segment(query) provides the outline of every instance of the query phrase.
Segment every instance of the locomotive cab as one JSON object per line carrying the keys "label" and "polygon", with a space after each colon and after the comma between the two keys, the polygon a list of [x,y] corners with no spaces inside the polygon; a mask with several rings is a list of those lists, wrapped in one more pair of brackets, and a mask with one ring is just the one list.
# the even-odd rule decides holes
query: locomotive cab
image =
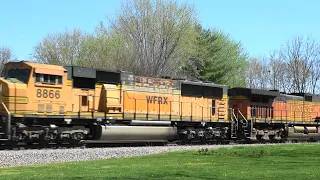
{"label": "locomotive cab", "polygon": [[32,110],[37,112],[35,113],[41,113],[55,115],[59,115],[64,113],[65,109],[66,103],[64,98],[67,93],[65,80],[66,76],[66,70],[60,67],[51,65],[37,65],[28,63],[33,67],[28,90],[34,94],[29,94],[28,98],[29,96],[33,101]]}
{"label": "locomotive cab", "polygon": [[30,62],[22,61],[19,62],[10,62],[6,64],[2,72],[2,77],[0,80],[1,88],[0,88],[2,96],[1,95],[1,100],[7,107],[13,116],[22,116],[25,114],[30,114],[49,113],[58,114],[64,109],[60,107],[65,103],[60,100],[63,95],[64,88],[63,82],[65,70],[59,66],[40,64]]}

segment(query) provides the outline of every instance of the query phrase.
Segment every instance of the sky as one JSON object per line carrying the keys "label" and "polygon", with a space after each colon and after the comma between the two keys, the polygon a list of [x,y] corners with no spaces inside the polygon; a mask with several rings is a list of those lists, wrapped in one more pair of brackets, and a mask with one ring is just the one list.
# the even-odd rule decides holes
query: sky
{"label": "sky", "polygon": [[[177,0],[180,2],[186,2],[194,6],[197,11],[197,17],[202,25],[206,28],[218,29],[228,34],[235,40],[241,42],[246,51],[252,56],[263,56],[268,55],[271,51],[279,49],[288,40],[296,36],[311,36],[320,41],[320,12],[318,8],[320,5],[320,1],[312,0],[296,1],[298,0],[267,0],[263,1],[245,0],[239,1],[233,0]],[[49,1],[41,0],[7,0],[0,3],[0,46],[5,46],[10,48],[18,60],[29,60],[34,47],[38,43],[47,35],[51,33],[61,32],[67,29],[70,30],[77,28],[87,32],[93,32],[94,28],[101,21],[108,22],[106,17],[114,17],[115,13],[120,12],[121,0],[93,0],[89,1],[79,0],[53,0]]]}

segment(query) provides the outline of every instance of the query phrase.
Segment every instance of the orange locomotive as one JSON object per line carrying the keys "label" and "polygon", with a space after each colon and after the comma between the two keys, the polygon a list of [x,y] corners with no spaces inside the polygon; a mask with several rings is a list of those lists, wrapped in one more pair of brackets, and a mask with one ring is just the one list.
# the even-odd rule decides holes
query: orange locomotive
{"label": "orange locomotive", "polygon": [[271,91],[241,88],[233,88],[229,89],[225,86],[209,83],[136,76],[130,72],[112,71],[72,66],[59,66],[20,61],[22,62],[9,62],[5,66],[0,79],[1,102],[0,143],[5,144],[25,143],[29,144],[36,143],[44,144],[53,143],[64,143],[79,144],[80,142],[95,143],[161,142],[176,141],[186,143],[194,141],[208,142],[213,141],[223,142],[233,140],[267,140],[278,141],[290,138],[316,138],[320,137],[318,125],[319,97],[312,95],[288,94],[282,94],[276,91]]}
{"label": "orange locomotive", "polygon": [[242,88],[233,88],[229,90],[229,103],[231,108],[238,110],[237,112],[244,116],[238,116],[240,119],[235,119],[240,121],[243,119],[248,120],[247,124],[248,124],[250,134],[249,139],[268,140],[275,141],[293,139],[309,139],[314,140],[319,139],[320,135],[319,121],[320,113],[320,96],[316,95],[299,93],[284,94],[274,90],[265,90]]}
{"label": "orange locomotive", "polygon": [[228,115],[228,104],[227,87],[214,84],[157,78],[140,77],[128,72],[111,71],[72,66],[65,67],[21,61],[22,62],[9,62],[5,66],[0,79],[1,101],[2,105],[0,109],[2,118],[0,133],[2,142],[19,143],[17,142],[46,144],[53,142],[58,143],[62,142],[77,143],[81,141],[104,142],[156,142],[171,141],[181,138],[185,143],[195,138],[203,140],[212,139],[227,139],[229,122]]}

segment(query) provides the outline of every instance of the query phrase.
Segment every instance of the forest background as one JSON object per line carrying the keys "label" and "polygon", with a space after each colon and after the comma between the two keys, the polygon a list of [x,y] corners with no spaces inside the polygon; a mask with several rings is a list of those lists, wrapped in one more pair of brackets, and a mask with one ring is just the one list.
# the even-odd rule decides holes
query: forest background
{"label": "forest background", "polygon": [[[289,39],[271,53],[262,57],[253,57],[246,51],[241,42],[235,41],[232,36],[216,28],[210,29],[203,28],[197,16],[197,10],[191,5],[187,3],[179,3],[173,0],[124,0],[120,9],[113,18],[107,16],[108,26],[101,22],[97,24],[93,33],[89,33],[79,29],[66,29],[60,32],[47,34],[41,41],[35,44],[28,60],[41,63],[61,65],[74,65],[95,68],[104,68],[110,70],[116,70],[129,71],[141,76],[166,77],[223,84],[229,87],[245,87],[263,89],[274,89],[288,93],[294,92],[303,93],[319,93],[320,89],[318,82],[320,78],[320,43],[311,36],[296,36]],[[10,48],[3,45],[0,49],[0,57],[1,69],[7,61],[18,61]]]}

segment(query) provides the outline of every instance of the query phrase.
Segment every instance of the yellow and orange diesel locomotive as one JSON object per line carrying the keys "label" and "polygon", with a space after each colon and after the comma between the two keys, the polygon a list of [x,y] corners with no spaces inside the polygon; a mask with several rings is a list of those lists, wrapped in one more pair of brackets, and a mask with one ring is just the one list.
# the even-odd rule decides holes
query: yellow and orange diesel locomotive
{"label": "yellow and orange diesel locomotive", "polygon": [[22,61],[20,62],[10,62],[5,65],[0,79],[1,105],[0,143],[38,143],[42,144],[67,142],[72,143],[86,142],[115,143],[142,142],[161,142],[176,141],[187,143],[197,139],[202,142],[215,141],[223,141],[243,139],[248,140],[257,139],[262,140],[269,139],[277,141],[288,138],[316,138],[320,136],[318,129],[318,98],[314,96],[288,95],[274,91],[258,90],[243,88],[233,88],[229,89],[225,86],[212,83],[195,82],[191,81],[136,76],[130,72],[112,71],[73,66],[58,66]]}
{"label": "yellow and orange diesel locomotive", "polygon": [[5,65],[0,81],[1,101],[2,105],[0,110],[2,115],[1,132],[2,141],[34,143],[65,142],[77,142],[85,140],[109,142],[142,142],[173,141],[180,137],[185,141],[198,137],[202,139],[209,138],[227,139],[227,133],[229,121],[228,116],[228,104],[227,87],[219,85],[166,79],[162,78],[152,78],[136,76],[129,72],[111,71],[72,66],[58,66],[22,61],[20,62],[10,62]]}

